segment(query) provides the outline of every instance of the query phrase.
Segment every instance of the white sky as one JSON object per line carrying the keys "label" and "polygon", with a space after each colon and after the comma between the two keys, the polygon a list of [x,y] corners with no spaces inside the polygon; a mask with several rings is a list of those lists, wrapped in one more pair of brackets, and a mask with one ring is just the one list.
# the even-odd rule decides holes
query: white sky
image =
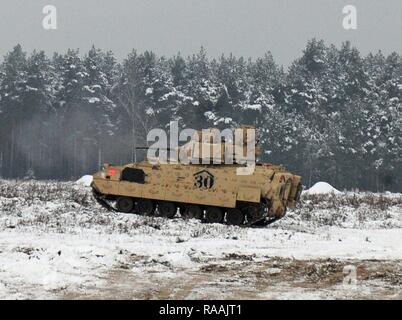
{"label": "white sky", "polygon": [[[267,51],[271,51],[277,62],[287,65],[296,57],[300,56],[307,40],[316,37],[339,46],[344,40],[349,40],[360,49],[363,54],[381,49],[386,53],[393,51],[402,52],[402,0],[352,0],[348,1],[336,0],[107,0],[2,0],[0,10],[0,55],[3,55],[18,43],[22,44],[25,50],[43,49],[48,53],[55,51],[63,52],[68,48],[80,48],[83,53],[93,44],[100,48],[113,50],[118,58],[122,58],[134,48],[141,50],[152,50],[161,55],[172,55],[180,51],[184,55],[196,52],[202,44],[210,56],[217,57],[222,53],[256,57],[263,55]],[[42,26],[42,8],[48,4],[56,5],[58,15],[58,30],[44,30]],[[347,3],[357,6],[358,30],[345,31],[342,26],[343,8]]]}

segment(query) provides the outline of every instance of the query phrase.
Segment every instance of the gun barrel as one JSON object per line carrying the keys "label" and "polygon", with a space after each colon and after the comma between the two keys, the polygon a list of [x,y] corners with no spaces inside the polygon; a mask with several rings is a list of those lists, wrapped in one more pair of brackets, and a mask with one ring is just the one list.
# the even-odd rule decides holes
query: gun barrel
{"label": "gun barrel", "polygon": [[140,147],[135,147],[136,150],[150,150],[148,149],[155,150],[165,150],[169,151],[172,149],[170,148],[155,148],[142,146]]}

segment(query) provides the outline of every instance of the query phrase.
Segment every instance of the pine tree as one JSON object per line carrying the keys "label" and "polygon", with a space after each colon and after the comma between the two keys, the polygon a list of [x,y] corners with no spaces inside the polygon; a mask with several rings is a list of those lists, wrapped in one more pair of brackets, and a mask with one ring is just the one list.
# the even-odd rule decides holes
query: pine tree
{"label": "pine tree", "polygon": [[46,174],[51,163],[52,157],[50,153],[50,144],[54,138],[49,134],[50,128],[49,123],[55,119],[55,112],[53,105],[55,98],[55,93],[53,88],[54,80],[54,71],[49,60],[43,51],[38,52],[34,51],[27,60],[26,69],[26,74],[27,78],[23,94],[23,100],[24,110],[27,120],[20,127],[23,132],[23,136],[19,144],[24,151],[26,159],[26,170],[32,171],[32,174],[42,176]]}
{"label": "pine tree", "polygon": [[7,177],[14,177],[23,174],[19,161],[19,156],[17,148],[17,142],[21,134],[19,127],[20,122],[22,122],[24,117],[23,100],[23,94],[27,80],[26,71],[26,53],[22,51],[22,47],[18,45],[4,57],[4,61],[1,66],[2,74],[0,92],[0,107],[1,115],[0,122],[1,132],[2,176]]}
{"label": "pine tree", "polygon": [[88,75],[84,67],[78,51],[69,49],[62,57],[55,55],[54,60],[55,67],[58,73],[58,78],[55,108],[57,111],[57,119],[59,130],[57,140],[64,142],[56,146],[55,153],[60,157],[58,162],[61,163],[59,175],[70,178],[77,176],[81,170],[81,166],[84,161],[85,152],[80,152],[83,132],[87,124],[85,117],[84,118],[81,108],[84,80]]}
{"label": "pine tree", "polygon": [[113,74],[114,61],[112,56],[104,54],[101,50],[97,49],[93,46],[83,60],[84,73],[81,100],[78,111],[81,119],[86,119],[82,129],[81,146],[84,150],[91,150],[89,158],[83,160],[88,162],[84,167],[90,167],[93,171],[100,167],[103,161],[104,146],[108,139],[116,134],[117,129],[114,123],[116,109],[115,104],[108,96],[110,91]]}
{"label": "pine tree", "polygon": [[216,80],[212,71],[211,65],[208,60],[205,49],[201,47],[200,51],[198,53],[187,58],[187,85],[184,91],[184,95],[191,98],[185,101],[179,112],[183,114],[183,121],[187,127],[198,129],[207,127],[217,117],[212,110],[217,103],[223,89],[221,85]]}

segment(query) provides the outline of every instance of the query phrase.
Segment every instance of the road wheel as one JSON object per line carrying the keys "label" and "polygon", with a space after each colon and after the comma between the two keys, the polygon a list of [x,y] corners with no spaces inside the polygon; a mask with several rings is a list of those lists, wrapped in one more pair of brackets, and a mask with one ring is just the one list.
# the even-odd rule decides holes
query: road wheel
{"label": "road wheel", "polygon": [[185,217],[189,219],[193,218],[198,219],[202,219],[203,217],[203,212],[199,205],[190,205],[186,208]]}
{"label": "road wheel", "polygon": [[174,203],[170,202],[161,202],[159,203],[158,204],[158,210],[161,216],[169,218],[173,218],[175,215],[177,211],[177,207]]}
{"label": "road wheel", "polygon": [[118,211],[126,213],[129,213],[133,211],[134,207],[134,202],[132,198],[126,197],[119,197],[116,204]]}
{"label": "road wheel", "polygon": [[260,206],[258,205],[249,205],[244,208],[244,212],[247,218],[247,221],[250,222],[258,220],[262,218],[264,214],[264,213]]}
{"label": "road wheel", "polygon": [[232,225],[242,225],[244,221],[244,214],[238,209],[234,208],[228,210],[226,216],[226,220],[227,224]]}
{"label": "road wheel", "polygon": [[137,203],[137,212],[141,215],[151,215],[154,213],[155,209],[155,205],[152,200],[146,199],[139,199]]}
{"label": "road wheel", "polygon": [[209,223],[219,223],[223,222],[224,216],[223,212],[220,208],[216,207],[209,207],[206,212],[206,221]]}

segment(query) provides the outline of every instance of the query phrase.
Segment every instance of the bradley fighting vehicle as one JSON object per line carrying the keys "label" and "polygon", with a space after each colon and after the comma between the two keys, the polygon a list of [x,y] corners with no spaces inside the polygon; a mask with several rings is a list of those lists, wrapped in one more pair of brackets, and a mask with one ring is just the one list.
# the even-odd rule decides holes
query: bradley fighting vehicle
{"label": "bradley fighting vehicle", "polygon": [[[300,197],[301,191],[301,177],[288,172],[281,166],[265,163],[257,163],[248,174],[238,174],[239,171],[251,169],[241,160],[239,154],[243,155],[249,141],[247,134],[249,126],[245,126],[235,130],[242,130],[243,137],[241,145],[222,140],[220,144],[216,144],[215,129],[208,129],[208,134],[199,132],[189,142],[178,148],[179,152],[187,157],[187,165],[177,161],[159,162],[155,159],[118,166],[105,163],[100,172],[94,174],[91,186],[95,197],[101,205],[111,210],[127,213],[134,213],[150,216],[154,215],[172,218],[178,213],[185,218],[196,218],[211,223],[226,223],[232,225],[266,225],[284,216],[287,208],[294,208]],[[232,164],[224,163],[225,152],[233,152],[234,160]],[[260,152],[260,148],[257,143],[254,149],[257,156]],[[208,164],[201,164],[207,155]],[[210,152],[205,152],[209,148]]]}

